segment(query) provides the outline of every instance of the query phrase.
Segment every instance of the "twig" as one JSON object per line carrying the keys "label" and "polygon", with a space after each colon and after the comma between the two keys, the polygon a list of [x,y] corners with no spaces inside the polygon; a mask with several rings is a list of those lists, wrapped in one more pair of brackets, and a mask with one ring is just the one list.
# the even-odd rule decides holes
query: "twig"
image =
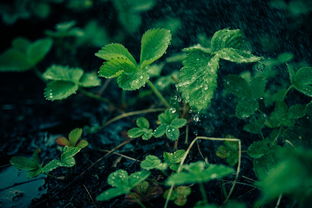
{"label": "twig", "polygon": [[283,195],[281,194],[280,194],[277,201],[275,208],[278,208],[279,206]]}
{"label": "twig", "polygon": [[89,197],[94,205],[94,207],[98,208],[97,207],[96,204],[94,200],[86,186],[83,184],[83,186],[87,193]]}
{"label": "twig", "polygon": [[[111,153],[122,157],[136,162],[141,162],[141,161],[136,159],[123,154],[116,152]],[[97,151],[104,152],[111,152],[109,150],[97,149],[96,148]]]}

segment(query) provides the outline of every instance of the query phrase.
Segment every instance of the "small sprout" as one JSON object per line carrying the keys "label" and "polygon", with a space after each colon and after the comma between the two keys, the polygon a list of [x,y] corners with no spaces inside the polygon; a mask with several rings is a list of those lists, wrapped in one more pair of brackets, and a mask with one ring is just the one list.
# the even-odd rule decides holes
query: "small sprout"
{"label": "small sprout", "polygon": [[183,167],[183,171],[181,172],[172,174],[167,180],[166,183],[168,186],[173,185],[180,185],[185,184],[200,183],[207,182],[211,180],[218,179],[222,178],[231,174],[234,172],[232,168],[227,167],[223,165],[218,165],[210,164],[206,165],[204,161],[197,161],[199,162],[195,162],[188,165],[184,165]]}
{"label": "small sprout", "polygon": [[180,163],[185,153],[185,150],[178,150],[172,153],[166,152],[163,153],[164,160],[166,164],[167,163],[170,169],[175,170],[173,171],[177,171]]}
{"label": "small sprout", "polygon": [[143,140],[149,140],[153,135],[153,131],[150,127],[149,121],[145,118],[143,117],[141,117],[136,120],[137,128],[133,128],[128,131],[128,136],[131,138],[135,138],[142,137]]}
{"label": "small sprout", "polygon": [[85,73],[82,69],[78,68],[70,68],[66,66],[53,65],[47,69],[43,75],[43,78],[49,81],[44,91],[45,98],[52,101],[56,100],[60,100],[64,99],[77,92],[80,87],[83,88],[95,87],[100,85],[100,80],[96,74],[90,73]]}
{"label": "small sprout", "polygon": [[219,146],[216,152],[216,155],[221,158],[224,159],[226,159],[226,161],[230,166],[234,166],[238,161],[238,156],[237,158],[238,152],[238,145],[236,143],[232,142],[225,141],[223,145]]}
{"label": "small sprout", "polygon": [[[183,206],[185,205],[187,201],[187,197],[191,194],[191,188],[188,186],[176,186],[172,191],[172,193],[169,200],[173,200],[176,205],[179,206]],[[167,198],[169,191],[168,189],[163,195],[165,199]]]}
{"label": "small sprout", "polygon": [[95,198],[99,201],[105,201],[118,196],[130,193],[130,191],[134,188],[140,183],[147,179],[151,172],[147,171],[142,171],[136,172],[130,175],[128,175],[127,171],[123,170],[120,169],[110,174],[107,181],[109,185],[113,186],[113,188],[111,188],[103,192]]}
{"label": "small sprout", "polygon": [[56,139],[56,143],[62,146],[77,147],[81,148],[81,149],[86,147],[87,145],[88,147],[88,142],[85,140],[78,140],[81,138],[82,134],[82,129],[80,128],[76,128],[71,131],[68,136],[69,139],[68,139],[64,137],[60,137]]}
{"label": "small sprout", "polygon": [[153,169],[164,170],[167,168],[167,164],[166,163],[162,163],[160,159],[156,156],[152,155],[149,155],[144,158],[146,159],[142,161],[140,165],[142,169],[149,170]]}
{"label": "small sprout", "polygon": [[186,125],[187,122],[186,119],[180,118],[178,118],[178,114],[169,109],[162,113],[158,116],[158,117],[160,124],[156,129],[154,132],[154,135],[156,138],[166,135],[167,138],[173,141],[177,140],[179,138],[180,134],[179,128],[180,128]]}

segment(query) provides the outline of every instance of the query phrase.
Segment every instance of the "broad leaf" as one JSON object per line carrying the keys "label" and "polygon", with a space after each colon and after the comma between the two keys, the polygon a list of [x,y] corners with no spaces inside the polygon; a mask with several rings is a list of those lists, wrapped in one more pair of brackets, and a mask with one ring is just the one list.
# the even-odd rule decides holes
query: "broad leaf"
{"label": "broad leaf", "polygon": [[61,100],[66,98],[75,93],[78,89],[78,85],[75,84],[71,82],[65,81],[53,81],[48,83],[46,89],[45,87],[44,95],[47,100],[52,100],[50,101],[57,100]]}
{"label": "broad leaf", "polygon": [[229,61],[236,63],[250,63],[259,61],[262,58],[253,55],[250,51],[245,51],[232,48],[225,48],[217,52],[216,56],[217,56],[221,59]]}
{"label": "broad leaf", "polygon": [[48,38],[44,38],[46,39],[41,39],[36,41],[30,45],[29,46],[27,50],[27,56],[29,60],[30,61],[35,65],[43,59],[50,50],[52,46],[52,39]]}
{"label": "broad leaf", "polygon": [[31,68],[32,67],[32,63],[30,62],[25,54],[20,51],[16,49],[13,48],[6,51],[0,55],[0,71],[25,71]]}
{"label": "broad leaf", "polygon": [[136,90],[140,88],[145,85],[145,84],[149,78],[147,71],[139,69],[135,71],[131,73],[132,72],[127,72],[123,73],[117,78],[117,82],[120,88],[121,88],[124,90]]}
{"label": "broad leaf", "polygon": [[95,73],[84,73],[79,82],[80,84],[80,86],[85,87],[95,87],[100,85],[101,83],[101,81]]}
{"label": "broad leaf", "polygon": [[43,173],[48,173],[61,166],[63,164],[58,160],[53,160],[49,162],[41,169]]}
{"label": "broad leaf", "polygon": [[74,146],[76,145],[77,141],[81,138],[82,134],[82,129],[80,128],[76,128],[74,129],[69,133],[68,137],[71,145]]}
{"label": "broad leaf", "polygon": [[187,103],[193,108],[199,111],[207,108],[210,104],[217,86],[217,71],[219,67],[219,57],[211,57],[207,54],[203,52],[199,51],[194,51],[189,53],[186,58],[183,62],[183,67],[179,73],[177,88],[181,93],[183,99]]}
{"label": "broad leaf", "polygon": [[137,123],[138,128],[133,128],[128,131],[128,136],[131,138],[135,138],[142,137],[143,140],[147,140],[151,138],[153,135],[153,130],[148,128],[150,125],[147,119],[143,117],[141,117],[136,120],[136,125]]}
{"label": "broad leaf", "polygon": [[224,144],[224,145],[219,146],[216,152],[216,155],[221,158],[224,159],[226,159],[226,161],[230,166],[234,166],[238,161],[238,147],[237,143],[233,142],[229,142],[225,141]]}
{"label": "broad leaf", "polygon": [[229,29],[223,29],[214,33],[214,34],[211,40],[211,50],[214,52],[218,51],[224,48],[244,49],[245,48],[243,35],[241,31],[238,29],[233,30]]}
{"label": "broad leaf", "polygon": [[169,166],[169,168],[175,171],[179,170],[178,169],[178,167],[185,153],[185,150],[178,150],[172,153],[166,152],[163,153],[164,160]]}
{"label": "broad leaf", "polygon": [[143,68],[148,65],[149,65],[161,57],[166,51],[171,40],[171,34],[169,30],[163,29],[151,29],[147,31],[146,31],[142,37],[141,44],[141,50],[140,59],[141,67]]}
{"label": "broad leaf", "polygon": [[19,169],[24,170],[34,170],[39,168],[40,166],[40,164],[32,158],[25,157],[21,156],[15,156],[10,159],[10,164],[14,166]]}
{"label": "broad leaf", "polygon": [[43,74],[43,77],[48,80],[61,81],[70,81],[76,83],[78,83],[83,74],[83,70],[79,68],[70,68],[66,66],[54,65],[53,65],[47,69]]}
{"label": "broad leaf", "polygon": [[130,53],[127,48],[126,48],[121,44],[116,43],[112,43],[105,46],[99,51],[95,54],[98,57],[103,59],[107,61],[117,59],[126,59],[128,60],[135,65],[136,65],[136,62],[134,58]]}
{"label": "broad leaf", "polygon": [[144,160],[141,162],[140,166],[142,169],[149,170],[154,169],[165,170],[167,167],[167,165],[161,162],[161,161],[157,156],[151,155],[147,155],[149,156],[146,156]]}
{"label": "broad leaf", "polygon": [[293,83],[292,83],[295,89],[308,96],[312,97],[312,67],[301,67],[296,73],[293,79]]}

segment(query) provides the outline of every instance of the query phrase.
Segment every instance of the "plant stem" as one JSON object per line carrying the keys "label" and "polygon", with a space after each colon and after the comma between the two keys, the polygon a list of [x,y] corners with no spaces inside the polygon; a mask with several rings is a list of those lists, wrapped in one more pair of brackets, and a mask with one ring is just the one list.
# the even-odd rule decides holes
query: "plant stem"
{"label": "plant stem", "polygon": [[167,101],[160,92],[149,79],[147,82],[147,83],[154,93],[160,100],[165,106],[169,108],[170,106],[168,102]]}
{"label": "plant stem", "polygon": [[200,191],[203,199],[206,204],[208,203],[207,195],[205,189],[204,185],[202,184],[204,183],[199,183]]}
{"label": "plant stem", "polygon": [[107,99],[97,95],[88,91],[85,90],[81,88],[78,90],[84,95],[91,98],[98,100],[102,102],[105,102],[111,104],[109,100]]}
{"label": "plant stem", "polygon": [[135,201],[139,204],[141,208],[147,208],[145,206],[139,199],[135,198]]}
{"label": "plant stem", "polygon": [[33,68],[33,71],[38,78],[42,81],[46,83],[47,80],[45,79],[44,78],[42,74],[38,69],[39,68]]}

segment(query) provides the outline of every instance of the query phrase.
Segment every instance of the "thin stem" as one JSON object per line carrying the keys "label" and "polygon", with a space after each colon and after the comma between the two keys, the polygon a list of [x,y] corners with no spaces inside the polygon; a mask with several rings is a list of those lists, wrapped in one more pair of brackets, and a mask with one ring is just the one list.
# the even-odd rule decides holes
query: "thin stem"
{"label": "thin stem", "polygon": [[167,101],[160,92],[149,79],[147,82],[147,83],[152,90],[155,94],[165,106],[169,108],[170,106],[168,102]]}
{"label": "thin stem", "polygon": [[202,184],[204,183],[199,183],[200,191],[203,199],[206,204],[208,203],[207,195],[205,189],[204,185]]}
{"label": "thin stem", "polygon": [[33,70],[35,74],[41,81],[46,82],[47,80],[43,77],[42,73],[37,69],[39,68],[33,68]]}
{"label": "thin stem", "polygon": [[78,90],[84,95],[93,99],[95,99],[99,101],[111,104],[109,100],[100,96],[85,90],[81,88]]}
{"label": "thin stem", "polygon": [[281,194],[280,194],[277,201],[275,208],[278,208],[279,206],[283,195]]}
{"label": "thin stem", "polygon": [[136,202],[140,205],[141,208],[147,208],[145,206],[139,199],[135,198],[134,198]]}

